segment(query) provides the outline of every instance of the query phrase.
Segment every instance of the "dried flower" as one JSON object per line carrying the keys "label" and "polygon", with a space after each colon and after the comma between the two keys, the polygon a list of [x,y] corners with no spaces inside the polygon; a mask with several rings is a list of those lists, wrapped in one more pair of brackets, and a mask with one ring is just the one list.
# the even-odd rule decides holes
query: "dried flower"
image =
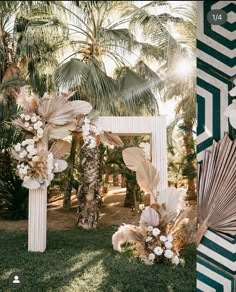
{"label": "dried flower", "polygon": [[178,256],[177,255],[173,255],[172,260],[172,264],[176,265],[177,266],[178,265],[180,261]]}
{"label": "dried flower", "polygon": [[148,231],[152,232],[153,231],[153,227],[152,226],[148,226],[147,229]]}
{"label": "dried flower", "polygon": [[152,237],[148,236],[146,239],[146,242],[148,242],[152,240]]}
{"label": "dried flower", "polygon": [[150,253],[148,257],[149,261],[154,261],[155,259],[155,254],[154,253]]}
{"label": "dried flower", "polygon": [[168,242],[172,242],[173,240],[173,236],[171,234],[167,236],[167,240]]}

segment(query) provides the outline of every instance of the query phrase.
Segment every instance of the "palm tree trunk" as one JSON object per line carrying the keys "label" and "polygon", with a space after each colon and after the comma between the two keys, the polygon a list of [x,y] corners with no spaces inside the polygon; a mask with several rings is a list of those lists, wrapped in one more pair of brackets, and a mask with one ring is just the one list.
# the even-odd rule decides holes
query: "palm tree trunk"
{"label": "palm tree trunk", "polygon": [[[192,145],[194,144],[194,140],[192,131],[186,131],[186,132],[183,138],[184,142],[185,151],[187,155],[191,155],[193,152]],[[187,177],[188,188],[187,191],[187,200],[191,200],[196,201],[197,199],[196,194],[195,179],[193,178],[189,178]],[[184,124],[188,129],[192,129],[193,127],[192,123],[186,119],[184,119]],[[190,166],[193,170],[195,167],[194,163],[193,161],[189,161]]]}
{"label": "palm tree trunk", "polygon": [[136,188],[135,184],[131,181],[131,183],[128,179],[126,182],[126,195],[124,205],[124,207],[131,207],[131,208],[135,207],[135,194]]}
{"label": "palm tree trunk", "polygon": [[76,151],[77,143],[77,139],[75,135],[73,135],[72,138],[72,140],[70,154],[68,163],[67,174],[67,180],[66,187],[64,195],[63,204],[63,208],[69,210],[71,205],[71,196],[73,181],[73,174],[74,166]]}
{"label": "palm tree trunk", "polygon": [[103,189],[103,193],[107,193],[108,191],[109,182],[109,178],[110,174],[111,166],[109,163],[107,166],[106,164],[106,170],[104,182]]}
{"label": "palm tree trunk", "polygon": [[98,150],[97,148],[89,149],[86,145],[81,148],[80,154],[81,158],[80,167],[80,184],[78,192],[78,196],[79,206],[77,211],[78,217],[78,226],[85,229],[89,229],[96,228],[98,220],[99,214],[100,192],[99,169]]}
{"label": "palm tree trunk", "polygon": [[[113,186],[117,187],[118,186],[120,185],[120,181],[119,174],[115,173],[114,175],[113,173]],[[116,165],[115,167],[114,165],[114,169],[117,169]]]}

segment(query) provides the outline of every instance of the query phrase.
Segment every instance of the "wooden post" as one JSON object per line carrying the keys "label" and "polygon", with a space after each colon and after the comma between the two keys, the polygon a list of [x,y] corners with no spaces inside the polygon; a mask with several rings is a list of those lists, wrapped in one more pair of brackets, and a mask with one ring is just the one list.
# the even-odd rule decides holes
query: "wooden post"
{"label": "wooden post", "polygon": [[47,188],[43,189],[29,190],[29,207],[28,230],[28,251],[35,252],[44,252],[46,248],[47,223]]}

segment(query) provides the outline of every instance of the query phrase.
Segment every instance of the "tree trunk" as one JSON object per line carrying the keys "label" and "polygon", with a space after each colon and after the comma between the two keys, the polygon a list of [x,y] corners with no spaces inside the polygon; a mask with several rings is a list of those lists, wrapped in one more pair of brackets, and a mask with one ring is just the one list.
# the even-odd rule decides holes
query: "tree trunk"
{"label": "tree trunk", "polygon": [[110,174],[111,166],[109,163],[107,166],[106,164],[106,171],[103,187],[103,193],[107,193],[108,191],[109,182],[109,178]]}
{"label": "tree trunk", "polygon": [[135,195],[136,187],[134,183],[133,183],[128,180],[126,180],[126,195],[124,205],[124,207],[128,207],[132,208],[135,207]]}
{"label": "tree trunk", "polygon": [[[119,174],[115,173],[114,175],[113,173],[113,186],[116,187],[120,185],[120,179]],[[114,170],[115,169],[118,167],[114,166]]]}
{"label": "tree trunk", "polygon": [[98,152],[97,148],[90,149],[86,145],[81,148],[80,155],[81,156],[80,161],[80,185],[78,191],[78,196],[79,206],[77,211],[78,217],[78,226],[85,229],[89,229],[96,228],[98,220],[99,214],[100,192],[99,169]]}
{"label": "tree trunk", "polygon": [[[192,145],[194,144],[193,140],[194,141],[193,135],[191,131],[187,131],[184,136],[183,138],[186,155],[191,155],[193,152]],[[193,178],[189,178],[187,177],[188,188],[187,191],[187,200],[197,200],[196,194],[195,179]],[[184,123],[185,125],[188,129],[192,129],[193,126],[191,122],[190,122],[186,119],[184,119]],[[190,160],[189,164],[192,169],[196,168],[195,167],[194,162]]]}
{"label": "tree trunk", "polygon": [[122,174],[121,179],[121,187],[124,188],[126,187],[126,180],[124,176]]}
{"label": "tree trunk", "polygon": [[71,196],[73,181],[73,176],[74,166],[76,151],[77,143],[77,139],[75,135],[73,135],[72,138],[72,140],[70,154],[68,163],[67,174],[67,179],[66,188],[64,194],[63,204],[63,208],[69,210],[71,205]]}

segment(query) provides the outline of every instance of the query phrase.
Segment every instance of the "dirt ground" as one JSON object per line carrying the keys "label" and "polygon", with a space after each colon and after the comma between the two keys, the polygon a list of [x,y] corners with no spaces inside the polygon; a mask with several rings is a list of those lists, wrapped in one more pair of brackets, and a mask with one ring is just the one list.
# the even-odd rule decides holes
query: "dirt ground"
{"label": "dirt ground", "polygon": [[[112,187],[108,193],[104,195],[103,199],[103,203],[100,211],[100,215],[99,226],[119,225],[123,223],[137,224],[139,221],[139,214],[134,214],[130,208],[123,207],[125,198],[125,189],[121,189],[120,187]],[[70,211],[66,211],[62,209],[63,197],[61,194],[57,194],[50,199],[48,205],[48,229],[55,230],[65,229],[72,228],[76,226],[77,218],[76,212],[77,204],[77,200],[75,195],[72,196],[72,207]],[[19,230],[27,230],[28,226],[26,225],[28,224],[27,220],[12,221],[0,219],[0,229]]]}
{"label": "dirt ground", "polygon": [[[120,225],[123,223],[129,224],[133,224],[137,225],[139,221],[140,215],[137,211],[136,213],[129,208],[123,207],[125,198],[125,189],[121,189],[120,187],[111,187],[109,192],[103,196],[103,201],[102,206],[100,210],[100,215],[99,226],[103,226]],[[71,210],[67,211],[62,208],[63,198],[63,194],[56,194],[49,199],[48,208],[48,230],[56,230],[67,229],[76,227],[77,219],[76,211],[77,207],[77,200],[75,195],[72,196],[72,206]],[[28,226],[26,225],[28,224],[27,220],[23,220],[15,221],[4,220],[0,218],[0,229],[17,230],[27,230]],[[192,221],[196,216],[196,206],[192,206],[192,210],[189,216]]]}

